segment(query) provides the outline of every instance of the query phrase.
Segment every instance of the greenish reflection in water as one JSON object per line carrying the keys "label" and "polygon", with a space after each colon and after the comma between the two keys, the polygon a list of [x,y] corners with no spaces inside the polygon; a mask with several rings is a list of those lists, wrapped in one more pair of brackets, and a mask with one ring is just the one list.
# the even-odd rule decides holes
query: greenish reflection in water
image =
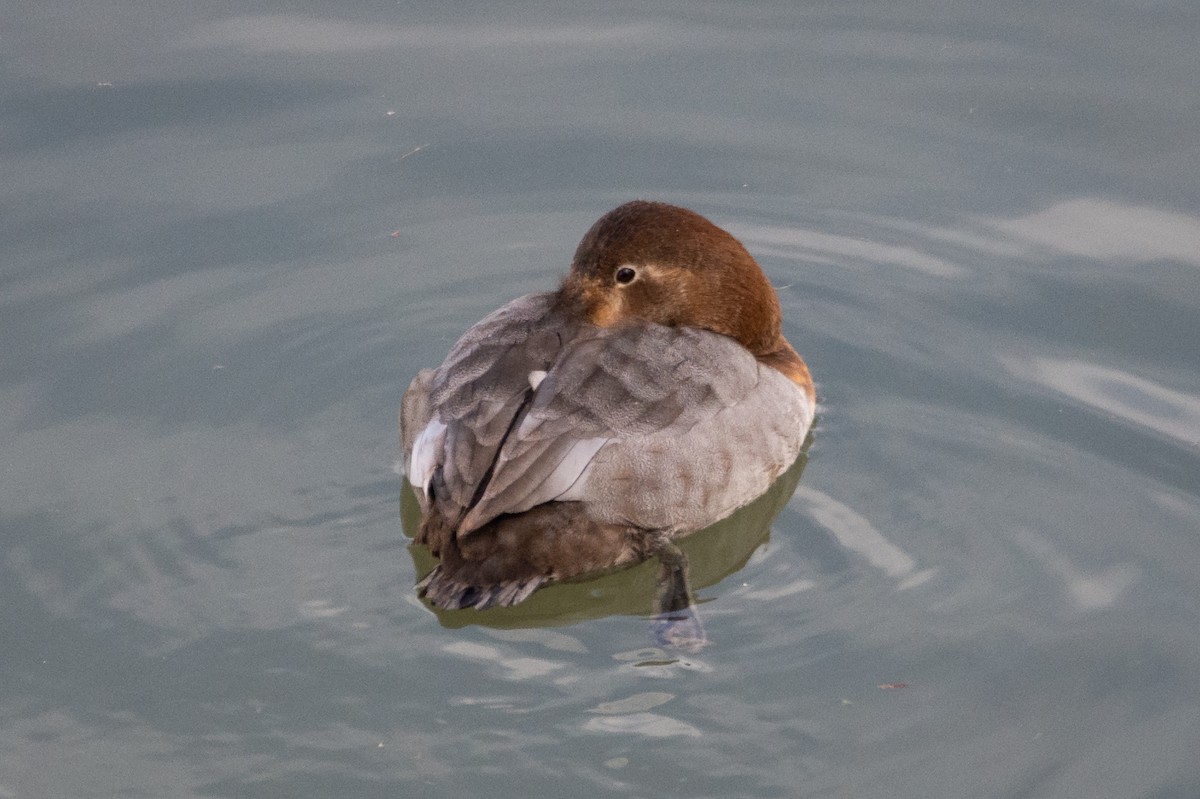
{"label": "greenish reflection in water", "polygon": [[[652,613],[658,578],[658,561],[650,559],[635,566],[582,579],[555,584],[534,593],[529,599],[512,608],[443,610],[426,603],[444,627],[457,628],[473,624],[499,628],[520,628],[563,625],[613,615],[648,615]],[[723,520],[683,539],[678,543],[688,559],[689,578],[693,591],[719,582],[743,567],[756,549],[768,539],[773,521],[794,494],[808,460],[808,448],[812,440],[811,434],[801,454],[789,469],[761,496]],[[401,521],[406,535],[411,539],[420,523],[420,510],[410,484],[404,479],[401,489]],[[410,543],[409,548],[418,577],[427,574],[437,562],[426,547]]]}

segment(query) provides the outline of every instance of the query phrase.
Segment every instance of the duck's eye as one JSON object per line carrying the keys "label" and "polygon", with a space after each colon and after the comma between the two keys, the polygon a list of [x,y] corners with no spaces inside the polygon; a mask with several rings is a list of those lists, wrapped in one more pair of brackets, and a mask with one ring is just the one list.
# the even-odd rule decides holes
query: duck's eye
{"label": "duck's eye", "polygon": [[624,285],[631,283],[636,278],[637,274],[636,270],[629,266],[622,266],[615,272],[615,279],[617,283]]}

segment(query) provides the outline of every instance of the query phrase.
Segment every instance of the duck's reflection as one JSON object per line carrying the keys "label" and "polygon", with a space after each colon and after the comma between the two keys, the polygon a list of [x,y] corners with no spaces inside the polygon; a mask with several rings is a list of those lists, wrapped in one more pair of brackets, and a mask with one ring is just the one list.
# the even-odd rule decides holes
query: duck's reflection
{"label": "duck's reflection", "polygon": [[[485,609],[444,610],[425,602],[444,626],[454,628],[475,624],[499,628],[518,628],[563,625],[583,620],[618,615],[652,616],[654,633],[661,643],[686,650],[696,650],[705,643],[703,628],[694,609],[694,591],[715,584],[742,568],[756,549],[768,539],[773,520],[795,492],[805,466],[811,435],[799,457],[766,492],[722,521],[678,541],[676,550],[629,568],[545,587],[516,606]],[[405,479],[401,492],[401,515],[404,532],[411,540],[420,526],[421,512],[411,487]],[[429,573],[438,563],[426,547],[410,543],[409,548],[417,575]]]}

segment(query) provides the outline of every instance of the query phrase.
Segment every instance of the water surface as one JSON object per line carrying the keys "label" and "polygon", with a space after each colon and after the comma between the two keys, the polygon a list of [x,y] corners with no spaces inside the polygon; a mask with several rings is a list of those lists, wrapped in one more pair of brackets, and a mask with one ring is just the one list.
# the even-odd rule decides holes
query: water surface
{"label": "water surface", "polygon": [[[930,5],[755,4],[658,3],[623,9],[306,3],[296,7],[76,4],[24,8],[3,32],[0,314],[0,641],[0,796],[514,796],[1195,797],[1200,789],[1200,209],[1200,19],[1189,2]],[[729,548],[700,591],[711,646],[694,656],[654,649],[643,615],[653,567],[556,589],[525,615],[436,616],[413,596],[419,561],[401,531],[395,414],[404,386],[474,321],[513,296],[555,285],[581,233],[606,209],[637,196],[689,205],[740,236],[780,290],[787,335],[813,367],[823,405],[801,481],[764,536],[741,527],[698,546]]]}

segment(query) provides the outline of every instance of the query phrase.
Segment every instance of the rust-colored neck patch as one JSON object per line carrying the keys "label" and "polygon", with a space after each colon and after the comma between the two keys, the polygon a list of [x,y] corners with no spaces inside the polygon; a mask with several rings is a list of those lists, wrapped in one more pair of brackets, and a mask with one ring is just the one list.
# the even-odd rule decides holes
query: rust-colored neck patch
{"label": "rust-colored neck patch", "polygon": [[766,355],[758,356],[759,362],[778,371],[798,385],[810,399],[815,402],[815,388],[808,368],[805,362],[792,346],[784,339],[780,348]]}

